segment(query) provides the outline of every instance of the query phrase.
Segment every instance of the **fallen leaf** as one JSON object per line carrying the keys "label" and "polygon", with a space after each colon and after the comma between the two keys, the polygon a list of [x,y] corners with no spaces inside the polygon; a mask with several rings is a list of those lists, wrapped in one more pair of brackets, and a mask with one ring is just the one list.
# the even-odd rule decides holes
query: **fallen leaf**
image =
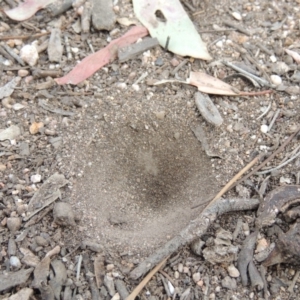
{"label": "fallen leaf", "polygon": [[225,95],[230,96],[236,96],[240,94],[240,92],[228,84],[216,78],[205,73],[199,72],[191,72],[190,75],[189,79],[187,81],[188,83],[197,87],[199,91],[209,94]]}
{"label": "fallen leaf", "polygon": [[63,77],[55,79],[56,83],[60,85],[67,84],[71,84],[75,85],[83,81],[92,75],[102,67],[107,64],[113,61],[117,56],[117,51],[119,47],[127,46],[133,43],[142,37],[148,35],[148,32],[146,28],[142,26],[134,26],[123,36],[112,41],[104,48],[90,55],[85,58],[71,70],[68,74]]}
{"label": "fallen leaf", "polygon": [[189,17],[182,6],[179,0],[168,0],[164,1],[158,0],[133,0],[134,10],[135,14],[144,26],[149,30],[151,37],[157,38],[162,47],[166,47],[167,41],[169,40],[167,48],[172,52],[184,56],[189,56],[206,60],[212,59],[208,52],[205,44],[202,40],[193,23],[189,18]]}
{"label": "fallen leaf", "polygon": [[39,10],[56,1],[57,0],[42,0],[44,1],[36,0],[27,0],[15,8],[5,11],[6,15],[11,19],[15,20],[16,21],[23,21],[30,18],[31,17]]}
{"label": "fallen leaf", "polygon": [[295,60],[297,64],[300,64],[300,56],[297,52],[287,49],[285,49],[285,52],[289,55]]}

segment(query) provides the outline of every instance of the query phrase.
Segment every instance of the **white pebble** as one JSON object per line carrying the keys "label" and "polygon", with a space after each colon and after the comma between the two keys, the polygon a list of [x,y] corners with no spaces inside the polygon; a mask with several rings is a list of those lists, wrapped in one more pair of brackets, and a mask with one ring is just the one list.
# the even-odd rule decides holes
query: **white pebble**
{"label": "white pebble", "polygon": [[232,265],[228,266],[227,271],[228,269],[228,273],[230,277],[236,278],[240,276],[240,274],[238,270],[235,266],[231,264]]}
{"label": "white pebble", "polygon": [[28,65],[32,66],[36,65],[37,61],[38,61],[39,55],[37,49],[34,45],[25,45],[25,46],[21,48],[20,52],[20,56],[24,62],[25,61]]}
{"label": "white pebble", "polygon": [[178,279],[180,275],[178,271],[175,271],[174,274],[175,279]]}
{"label": "white pebble", "polygon": [[18,257],[14,256],[11,256],[9,261],[11,266],[12,267],[16,269],[19,269],[21,267],[21,263]]}
{"label": "white pebble", "polygon": [[277,58],[273,55],[271,56],[270,57],[271,62],[275,63],[276,61],[277,63]]}
{"label": "white pebble", "polygon": [[194,282],[197,283],[199,281],[200,281],[201,276],[199,272],[195,273],[194,273],[192,277]]}
{"label": "white pebble", "polygon": [[242,17],[240,13],[238,12],[233,12],[232,15],[236,20],[241,21],[242,19]]}
{"label": "white pebble", "polygon": [[20,104],[21,103],[17,103],[13,105],[13,108],[16,112],[17,111],[24,108],[24,105]]}
{"label": "white pebble", "polygon": [[175,289],[172,284],[168,281],[168,287],[171,294],[172,296],[174,294],[175,290]]}
{"label": "white pebble", "polygon": [[261,126],[261,132],[263,133],[267,133],[268,131],[268,127],[269,129],[268,125],[264,125],[266,124],[262,125]]}
{"label": "white pebble", "polygon": [[36,183],[40,182],[41,180],[41,175],[39,174],[34,174],[36,175],[32,175],[31,178],[31,182]]}
{"label": "white pebble", "polygon": [[277,86],[280,86],[278,85],[282,84],[282,80],[280,76],[276,75],[271,75],[270,78],[273,84]]}
{"label": "white pebble", "polygon": [[222,48],[223,46],[223,40],[221,40],[217,42],[216,45],[217,47]]}

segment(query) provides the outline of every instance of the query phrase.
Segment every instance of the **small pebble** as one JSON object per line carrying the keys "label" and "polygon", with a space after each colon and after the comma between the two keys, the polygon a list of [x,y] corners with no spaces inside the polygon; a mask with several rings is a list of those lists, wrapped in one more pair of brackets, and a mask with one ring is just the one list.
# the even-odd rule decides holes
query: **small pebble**
{"label": "small pebble", "polygon": [[114,269],[114,264],[108,264],[106,267],[107,271],[110,271]]}
{"label": "small pebble", "polygon": [[19,103],[16,103],[12,106],[13,110],[17,111],[23,109],[24,107],[25,106]]}
{"label": "small pebble", "polygon": [[185,274],[189,273],[189,268],[187,267],[183,267],[183,273],[187,273]]}
{"label": "small pebble", "polygon": [[237,286],[236,280],[232,278],[231,278],[228,276],[227,276],[221,281],[222,287],[226,288],[230,290],[236,290]]}
{"label": "small pebble", "polygon": [[270,78],[273,84],[277,86],[278,86],[282,84],[282,80],[280,76],[278,75],[271,75]]}
{"label": "small pebble", "polygon": [[163,120],[166,114],[165,111],[159,111],[161,112],[156,112],[155,114],[157,118],[162,120],[162,118]]}
{"label": "small pebble", "polygon": [[121,299],[119,293],[117,293],[110,299],[113,300],[120,300]]}
{"label": "small pebble", "polygon": [[18,257],[14,256],[11,256],[9,262],[10,262],[10,266],[15,269],[19,269],[21,267],[21,263]]}
{"label": "small pebble", "polygon": [[263,124],[263,126],[262,124],[260,129],[262,133],[267,133],[268,131],[268,127],[269,129],[268,125]]}
{"label": "small pebble", "polygon": [[180,275],[178,271],[175,271],[174,274],[175,279],[179,279],[179,277]]}
{"label": "small pebble", "polygon": [[6,166],[4,164],[0,164],[0,172],[2,172],[6,170]]}
{"label": "small pebble", "polygon": [[7,218],[7,225],[8,229],[12,232],[15,232],[19,230],[21,226],[21,219],[17,217],[9,217],[11,218]]}
{"label": "small pebble", "polygon": [[258,253],[265,250],[268,246],[268,243],[266,239],[264,238],[263,238],[259,240],[257,244],[257,246],[255,252]]}
{"label": "small pebble", "polygon": [[33,135],[38,133],[40,129],[41,128],[45,125],[41,122],[35,122],[31,124],[29,128],[30,133]]}
{"label": "small pebble", "polygon": [[39,58],[39,55],[37,49],[34,45],[25,45],[25,46],[21,48],[20,52],[20,56],[24,62],[31,66],[37,65],[36,64]]}
{"label": "small pebble", "polygon": [[39,174],[35,174],[30,177],[32,183],[37,183],[41,181],[41,175]]}
{"label": "small pebble", "polygon": [[26,77],[29,73],[29,71],[27,70],[22,69],[18,71],[18,76],[22,77]]}
{"label": "small pebble", "polygon": [[240,13],[238,12],[233,12],[232,15],[236,20],[241,21],[242,19],[242,17]]}
{"label": "small pebble", "polygon": [[231,264],[232,265],[228,266],[227,271],[228,269],[228,273],[230,277],[236,278],[240,276],[240,272],[238,270],[235,266]]}
{"label": "small pebble", "polygon": [[60,225],[67,226],[74,226],[76,225],[75,221],[75,217],[72,206],[68,203],[64,202],[57,202],[54,207],[53,212],[54,218],[54,222]]}
{"label": "small pebble", "polygon": [[277,58],[273,55],[269,57],[271,58],[270,59],[272,63],[273,63],[277,62]]}
{"label": "small pebble", "polygon": [[199,272],[195,273],[194,273],[192,277],[194,282],[197,283],[199,281],[200,281],[201,276]]}

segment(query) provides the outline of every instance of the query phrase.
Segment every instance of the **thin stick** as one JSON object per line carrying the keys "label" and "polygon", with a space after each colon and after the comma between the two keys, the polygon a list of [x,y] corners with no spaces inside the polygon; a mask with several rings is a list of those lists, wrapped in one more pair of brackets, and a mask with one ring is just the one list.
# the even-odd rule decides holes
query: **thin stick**
{"label": "thin stick", "polygon": [[231,188],[239,184],[247,179],[263,167],[270,161],[287,146],[298,133],[300,130],[300,125],[297,129],[285,142],[264,161],[257,167],[253,170],[247,175],[245,176],[240,180],[234,184]]}
{"label": "thin stick", "polygon": [[261,157],[261,155],[259,155],[256,157],[247,165],[232,178],[221,190],[212,200],[208,205],[211,205],[224,195],[239,178],[246,172],[255,164],[258,162]]}
{"label": "thin stick", "polygon": [[[238,179],[254,165],[261,157],[261,155],[259,155],[256,157],[247,165],[232,178],[220,191],[208,204],[206,207],[213,204],[225,194]],[[202,205],[207,203],[208,202],[200,204],[192,207],[192,209],[196,208]]]}
{"label": "thin stick", "polygon": [[4,40],[17,39],[23,39],[36,38],[41,37],[47,35],[51,34],[49,33],[51,32],[43,32],[45,33],[40,33],[32,35],[21,35],[17,36],[11,35],[4,36],[0,36],[0,40]]}
{"label": "thin stick", "polygon": [[169,257],[169,256],[164,259],[153,269],[148,274],[139,284],[125,300],[134,300],[138,295],[144,287],[150,280],[159,270],[165,263]]}

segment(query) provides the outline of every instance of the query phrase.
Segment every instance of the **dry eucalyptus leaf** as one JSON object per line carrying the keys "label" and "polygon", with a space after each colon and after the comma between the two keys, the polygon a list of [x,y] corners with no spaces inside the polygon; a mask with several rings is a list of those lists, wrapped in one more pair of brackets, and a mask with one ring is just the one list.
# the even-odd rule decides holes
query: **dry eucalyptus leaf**
{"label": "dry eucalyptus leaf", "polygon": [[167,41],[169,40],[167,49],[174,53],[184,56],[189,56],[201,59],[208,60],[212,59],[208,52],[205,44],[202,40],[193,23],[189,18],[189,17],[182,6],[179,0],[169,0],[165,1],[153,0],[133,0],[134,10],[135,14],[144,26],[149,30],[151,37],[158,39],[159,43],[162,47],[166,47]]}

